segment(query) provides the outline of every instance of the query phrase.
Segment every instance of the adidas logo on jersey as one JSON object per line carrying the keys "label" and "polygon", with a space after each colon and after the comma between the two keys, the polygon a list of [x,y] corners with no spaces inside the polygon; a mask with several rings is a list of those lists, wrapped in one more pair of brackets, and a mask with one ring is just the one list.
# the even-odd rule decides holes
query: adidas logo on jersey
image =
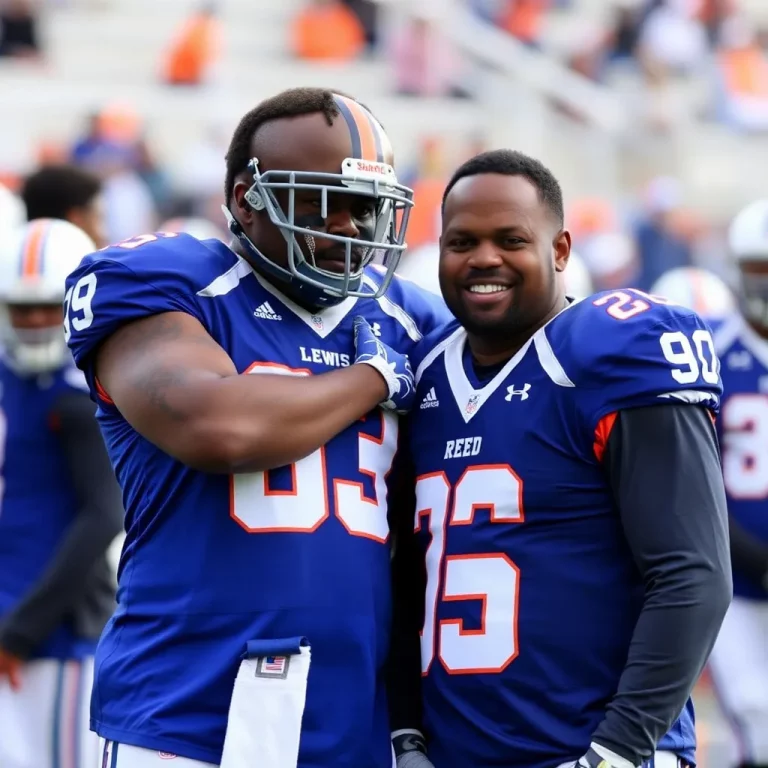
{"label": "adidas logo on jersey", "polygon": [[282,316],[276,313],[267,300],[265,302],[255,309],[253,313],[254,316],[262,319],[282,321]]}
{"label": "adidas logo on jersey", "polygon": [[432,387],[427,393],[421,403],[420,408],[423,409],[431,408],[439,406],[439,401],[436,395],[434,387]]}

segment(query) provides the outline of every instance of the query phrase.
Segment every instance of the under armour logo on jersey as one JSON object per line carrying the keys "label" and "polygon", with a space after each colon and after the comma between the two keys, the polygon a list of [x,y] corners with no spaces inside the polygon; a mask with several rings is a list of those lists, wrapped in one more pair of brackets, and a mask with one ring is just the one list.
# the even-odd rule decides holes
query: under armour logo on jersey
{"label": "under armour logo on jersey", "polygon": [[254,310],[253,315],[258,318],[270,320],[275,320],[280,321],[283,317],[275,312],[268,301],[266,301]]}
{"label": "under armour logo on jersey", "polygon": [[532,386],[528,383],[525,383],[522,389],[515,389],[514,385],[507,387],[507,394],[504,399],[509,402],[513,399],[514,396],[520,396],[522,402],[530,397],[528,393]]}

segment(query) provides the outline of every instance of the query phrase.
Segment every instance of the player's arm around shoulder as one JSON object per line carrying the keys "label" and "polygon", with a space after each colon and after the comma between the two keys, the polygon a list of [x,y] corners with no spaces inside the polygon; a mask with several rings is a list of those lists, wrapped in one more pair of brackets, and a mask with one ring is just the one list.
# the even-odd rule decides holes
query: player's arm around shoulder
{"label": "player's arm around shoulder", "polygon": [[[256,376],[241,375],[227,352],[213,339],[195,293],[202,287],[189,277],[194,265],[182,262],[177,253],[144,243],[126,255],[109,251],[87,257],[68,279],[65,309],[65,333],[78,366],[88,374],[92,390],[107,404],[115,407],[140,434],[177,460],[197,470],[226,473],[258,471],[288,464],[307,456],[384,400],[398,408],[412,386],[412,375],[399,355],[362,333],[356,363],[365,363],[318,376],[292,377],[263,374]],[[200,249],[197,241],[189,249]]]}

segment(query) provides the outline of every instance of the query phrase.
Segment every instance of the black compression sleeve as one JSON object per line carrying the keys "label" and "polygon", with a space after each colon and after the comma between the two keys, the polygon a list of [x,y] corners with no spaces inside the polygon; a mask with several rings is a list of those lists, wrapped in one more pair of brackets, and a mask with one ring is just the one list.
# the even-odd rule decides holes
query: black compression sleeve
{"label": "black compression sleeve", "polygon": [[726,504],[715,431],[709,414],[703,407],[679,404],[632,409],[620,412],[609,438],[605,458],[605,468],[621,518],[624,532],[646,587],[644,603],[631,642],[627,662],[616,693],[593,739],[637,765],[648,759],[682,709],[710,653],[732,595]]}
{"label": "black compression sleeve", "polygon": [[120,490],[115,478],[94,413],[94,405],[86,393],[68,392],[57,401],[52,415],[58,424],[57,430],[68,465],[78,504],[77,516],[65,534],[56,553],[38,581],[4,621],[0,633],[0,646],[21,658],[29,656],[48,636],[79,597],[91,569],[98,558],[102,556],[122,527],[123,510]]}
{"label": "black compression sleeve", "polygon": [[[406,729],[422,730],[421,671],[420,644],[419,634],[423,625],[426,576],[424,557],[418,546],[414,532],[415,504],[413,470],[405,453],[399,453],[398,475],[390,483],[389,508],[393,545],[392,574],[393,598],[393,625],[387,678],[391,731]],[[403,434],[408,428],[404,425]]]}

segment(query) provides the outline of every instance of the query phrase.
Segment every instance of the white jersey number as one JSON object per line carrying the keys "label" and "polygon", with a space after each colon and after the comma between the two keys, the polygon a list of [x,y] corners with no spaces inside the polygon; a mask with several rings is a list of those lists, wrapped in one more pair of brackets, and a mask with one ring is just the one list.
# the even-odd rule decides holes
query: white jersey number
{"label": "white jersey number", "polygon": [[759,500],[768,497],[768,396],[760,394],[735,394],[726,400],[721,416],[723,432],[723,472],[726,489],[731,498]]}
{"label": "white jersey number", "polygon": [[63,319],[65,340],[69,341],[72,327],[77,331],[85,330],[92,324],[94,317],[92,309],[92,302],[97,286],[97,278],[95,274],[91,273],[79,279],[74,286],[67,291],[64,300],[64,308]]}
{"label": "white jersey number", "polygon": [[[425,602],[425,618],[421,641],[422,672],[426,675],[436,655],[447,672],[455,674],[502,672],[518,656],[517,617],[519,574],[517,566],[502,553],[445,554],[446,531],[451,526],[472,525],[476,511],[490,515],[490,524],[514,524],[523,522],[522,482],[509,465],[477,465],[467,468],[452,489],[443,471],[418,477],[416,484],[417,507],[415,525],[418,532],[427,516],[431,539],[426,552],[427,586]],[[478,601],[482,604],[480,628],[466,629],[461,619],[437,619],[437,604],[455,601]]]}
{"label": "white jersey number", "polygon": [[[377,437],[361,432],[359,436],[359,477],[354,479],[328,478],[325,447],[290,465],[291,481],[289,490],[274,489],[270,483],[270,471],[233,475],[231,481],[231,517],[249,533],[285,532],[312,533],[331,515],[331,493],[335,515],[350,534],[386,543],[388,537],[386,475],[391,468],[397,445],[398,421],[394,413],[380,411],[381,429]],[[251,374],[310,375],[309,370],[294,370],[278,364],[257,364],[246,372]],[[362,475],[369,477],[374,487],[374,497],[366,496]]]}
{"label": "white jersey number", "polygon": [[671,371],[673,379],[681,384],[691,384],[697,381],[700,375],[706,383],[717,384],[719,380],[719,361],[715,352],[713,340],[710,332],[702,328],[693,332],[690,339],[681,331],[672,331],[663,333],[660,338],[660,344],[666,360],[672,364],[678,366]]}

